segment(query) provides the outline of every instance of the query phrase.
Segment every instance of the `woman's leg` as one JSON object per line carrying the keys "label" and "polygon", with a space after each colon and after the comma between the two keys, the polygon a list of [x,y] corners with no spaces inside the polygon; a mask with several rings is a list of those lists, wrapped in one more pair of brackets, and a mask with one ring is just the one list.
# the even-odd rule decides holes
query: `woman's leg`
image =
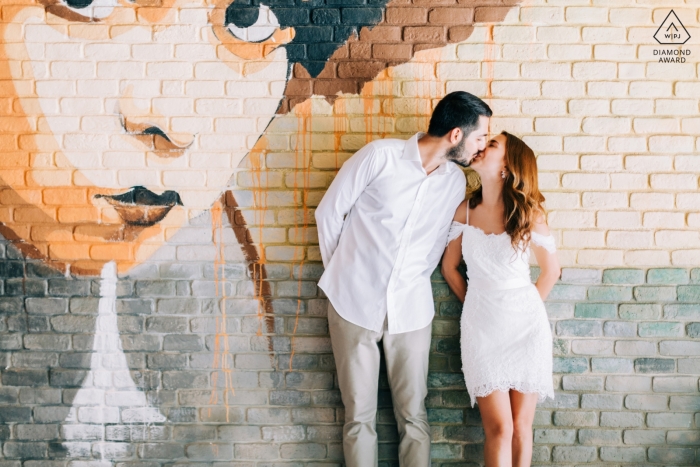
{"label": "woman's leg", "polygon": [[527,467],[531,466],[533,439],[532,426],[535,414],[536,406],[538,398],[538,394],[524,394],[514,390],[510,390],[510,402],[512,413],[513,427],[512,450],[512,467]]}
{"label": "woman's leg", "polygon": [[484,454],[486,467],[511,467],[512,453],[513,420],[511,410],[509,394],[501,391],[495,391],[485,397],[478,397],[477,401],[483,423],[485,434],[485,441]]}

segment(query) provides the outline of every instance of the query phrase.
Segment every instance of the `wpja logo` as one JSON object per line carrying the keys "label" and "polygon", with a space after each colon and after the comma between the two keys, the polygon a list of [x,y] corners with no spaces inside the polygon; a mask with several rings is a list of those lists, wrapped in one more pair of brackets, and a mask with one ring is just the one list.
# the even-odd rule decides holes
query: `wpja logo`
{"label": "wpja logo", "polygon": [[[680,45],[684,44],[690,39],[690,35],[674,11],[671,10],[654,35],[654,39],[660,44],[667,45]],[[678,48],[670,48],[666,49],[653,49],[653,56],[659,56],[659,63],[686,63],[686,57],[692,52],[688,49]]]}

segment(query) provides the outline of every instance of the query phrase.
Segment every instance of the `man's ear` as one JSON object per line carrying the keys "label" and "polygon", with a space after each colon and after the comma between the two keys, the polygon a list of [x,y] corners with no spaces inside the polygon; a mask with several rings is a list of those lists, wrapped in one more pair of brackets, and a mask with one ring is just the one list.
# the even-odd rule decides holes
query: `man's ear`
{"label": "man's ear", "polygon": [[460,142],[463,137],[464,137],[463,132],[459,127],[455,127],[457,128],[452,129],[448,135],[449,136],[449,140],[452,145],[454,145]]}

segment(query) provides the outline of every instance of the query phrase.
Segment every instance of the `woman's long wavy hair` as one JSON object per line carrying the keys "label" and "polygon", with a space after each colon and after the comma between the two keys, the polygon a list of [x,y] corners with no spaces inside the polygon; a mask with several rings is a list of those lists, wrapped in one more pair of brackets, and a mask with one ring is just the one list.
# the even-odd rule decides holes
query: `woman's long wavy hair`
{"label": "woman's long wavy hair", "polygon": [[[536,158],[533,150],[520,139],[504,131],[501,133],[506,137],[505,158],[507,175],[504,181],[502,195],[504,206],[506,232],[510,235],[511,243],[516,250],[527,247],[530,240],[530,233],[536,217],[545,213],[542,203],[546,200],[538,188],[538,174]],[[469,201],[469,207],[473,209],[482,202],[482,188],[478,187],[473,193]]]}

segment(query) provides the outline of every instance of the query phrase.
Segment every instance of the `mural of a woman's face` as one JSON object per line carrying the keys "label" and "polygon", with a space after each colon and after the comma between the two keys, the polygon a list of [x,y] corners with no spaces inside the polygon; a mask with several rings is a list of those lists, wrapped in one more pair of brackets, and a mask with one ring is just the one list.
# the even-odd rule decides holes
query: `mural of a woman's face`
{"label": "mural of a woman's face", "polygon": [[36,254],[60,263],[72,263],[74,270],[95,271],[103,261],[116,259],[122,271],[144,259],[191,219],[211,207],[223,191],[238,164],[258,140],[279,107],[290,71],[284,44],[293,39],[294,28],[282,28],[273,11],[262,4],[246,9],[234,9],[230,0],[42,0],[6,9],[0,44],[0,55],[6,64],[2,74],[12,83],[11,101],[0,113],[13,132],[1,136],[0,186],[2,234],[34,246]]}

